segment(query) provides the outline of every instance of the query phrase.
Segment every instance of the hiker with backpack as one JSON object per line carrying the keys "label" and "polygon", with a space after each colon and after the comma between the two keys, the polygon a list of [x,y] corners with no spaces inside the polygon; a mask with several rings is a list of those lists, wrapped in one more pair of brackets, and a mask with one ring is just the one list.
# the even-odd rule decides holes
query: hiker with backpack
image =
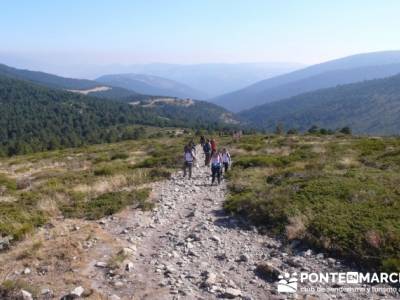
{"label": "hiker with backpack", "polygon": [[212,180],[211,186],[212,185],[213,185],[215,181],[216,177],[219,185],[221,181],[222,162],[222,159],[220,153],[216,151],[212,153],[211,162]]}
{"label": "hiker with backpack", "polygon": [[223,148],[222,151],[221,155],[222,161],[224,168],[224,169],[225,174],[228,170],[230,166],[231,162],[231,157],[229,153],[226,148]]}
{"label": "hiker with backpack", "polygon": [[203,147],[203,149],[205,157],[205,166],[209,166],[210,162],[211,154],[211,145],[208,139],[207,139]]}
{"label": "hiker with backpack", "polygon": [[188,169],[188,177],[190,180],[192,176],[192,172],[193,164],[196,158],[191,146],[190,145],[186,145],[184,149],[184,160],[183,173],[183,177],[186,177],[187,171]]}

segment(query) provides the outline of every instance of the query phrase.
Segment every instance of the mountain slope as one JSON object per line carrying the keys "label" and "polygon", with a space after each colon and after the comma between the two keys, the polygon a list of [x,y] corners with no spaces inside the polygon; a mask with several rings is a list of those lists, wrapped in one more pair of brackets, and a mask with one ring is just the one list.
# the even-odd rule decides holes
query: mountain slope
{"label": "mountain slope", "polygon": [[272,131],[279,122],[287,129],[294,128],[304,131],[314,125],[330,129],[334,129],[349,125],[355,133],[378,134],[398,134],[400,130],[400,121],[399,117],[400,109],[400,74],[392,77],[339,86],[334,88],[324,89],[303,94],[287,99],[265,104],[243,112],[238,115],[243,119],[247,121],[249,125]]}
{"label": "mountain slope", "polygon": [[131,96],[139,96],[139,94],[133,91],[124,89],[119,87],[113,87],[109,85],[104,85],[92,80],[67,78],[43,72],[18,69],[2,64],[0,64],[0,75],[10,78],[29,81],[46,87],[51,88],[74,91],[73,92],[89,94],[93,96],[116,99],[119,98],[123,99],[123,98]]}
{"label": "mountain slope", "polygon": [[131,73],[151,75],[170,79],[184,84],[204,93],[209,97],[213,97],[242,88],[261,80],[289,72],[303,67],[303,65],[295,63],[240,63],[236,64],[220,63],[185,65],[158,63],[152,64],[139,64],[128,66],[112,66],[96,71],[103,74],[116,73]]}
{"label": "mountain slope", "polygon": [[400,51],[388,51],[373,53],[361,54],[330,61],[283,75],[261,81],[238,91],[220,96],[212,99],[212,102],[222,106],[234,112],[250,108],[255,106],[293,96],[297,94],[328,87],[332,87],[336,85],[392,76],[400,72]]}
{"label": "mountain slope", "polygon": [[117,141],[132,138],[137,134],[131,125],[136,124],[159,126],[170,126],[214,129],[223,126],[229,126],[225,120],[226,110],[215,105],[203,102],[192,101],[192,105],[185,107],[181,107],[175,103],[170,104],[166,103],[157,109],[143,105],[133,105],[117,101],[103,99],[57,90],[50,89],[23,81],[0,76],[0,155],[9,155],[69,147],[73,147],[88,144]]}
{"label": "mountain slope", "polygon": [[137,92],[143,94],[187,98],[202,99],[206,97],[205,94],[186,85],[172,80],[152,75],[134,74],[115,74],[102,76],[96,79],[96,81],[104,84],[119,87]]}
{"label": "mountain slope", "polygon": [[152,109],[151,110],[164,118],[177,121],[176,119],[185,120],[189,123],[186,124],[182,123],[181,126],[187,126],[187,124],[195,124],[199,128],[210,128],[217,125],[220,126],[239,125],[237,117],[223,108],[214,104],[204,101],[197,101],[189,99],[181,100],[183,99],[169,98],[158,98],[154,98],[140,101],[135,101],[131,102],[131,105]]}

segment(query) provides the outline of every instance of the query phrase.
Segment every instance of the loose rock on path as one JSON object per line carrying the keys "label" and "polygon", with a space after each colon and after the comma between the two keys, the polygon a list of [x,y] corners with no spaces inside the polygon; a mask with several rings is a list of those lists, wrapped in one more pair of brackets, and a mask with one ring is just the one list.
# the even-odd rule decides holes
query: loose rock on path
{"label": "loose rock on path", "polygon": [[[258,232],[257,228],[240,219],[227,215],[222,208],[227,190],[225,180],[219,186],[210,186],[210,169],[202,166],[193,169],[193,179],[182,178],[182,172],[175,173],[171,179],[153,184],[153,190],[156,201],[155,209],[150,212],[143,212],[131,209],[100,221],[101,226],[115,236],[119,243],[125,245],[120,254],[123,267],[116,270],[107,267],[100,256],[87,271],[92,278],[94,289],[101,291],[111,299],[264,299],[359,299],[361,295],[353,294],[304,293],[300,291],[293,295],[277,294],[278,275],[282,272],[323,272],[346,271],[339,261],[312,252],[296,250],[284,245],[278,240]],[[382,294],[363,298],[391,299],[389,295]],[[317,284],[309,287],[317,288]],[[199,160],[202,165],[202,155]]]}

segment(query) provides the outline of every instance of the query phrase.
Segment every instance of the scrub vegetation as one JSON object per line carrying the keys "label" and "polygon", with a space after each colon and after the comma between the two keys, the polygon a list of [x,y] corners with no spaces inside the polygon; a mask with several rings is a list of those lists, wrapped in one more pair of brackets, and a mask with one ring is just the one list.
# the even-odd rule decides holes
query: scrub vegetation
{"label": "scrub vegetation", "polygon": [[35,229],[51,221],[54,217],[79,218],[90,220],[95,220],[116,213],[129,205],[142,209],[148,209],[152,207],[152,203],[148,200],[150,193],[148,183],[170,177],[172,171],[180,165],[180,158],[183,145],[190,137],[190,133],[179,130],[162,129],[147,127],[145,138],[117,143],[88,146],[81,148],[77,148],[44,152],[21,156],[16,156],[0,160],[0,237],[6,236],[14,241],[20,240]]}
{"label": "scrub vegetation", "polygon": [[350,259],[364,267],[390,271],[400,271],[400,187],[400,138],[353,137],[346,135],[322,135],[318,133],[303,135],[255,135],[245,136],[239,141],[230,145],[234,159],[233,168],[229,175],[229,186],[230,194],[225,204],[225,208],[234,213],[242,214],[258,224],[266,227],[275,234],[282,236],[288,241],[297,240],[339,257]]}
{"label": "scrub vegetation", "polygon": [[[229,190],[224,209],[242,215],[288,241],[298,240],[315,248],[358,263],[363,267],[392,271],[400,271],[400,187],[400,138],[356,137],[346,134],[322,134],[318,131],[310,134],[270,135],[253,134],[244,136],[238,141],[232,141],[230,137],[218,137],[219,144],[227,146],[233,158],[233,168],[227,173]],[[44,225],[57,217],[95,220],[118,212],[128,205],[145,210],[151,208],[153,204],[149,199],[150,191],[148,183],[167,178],[180,166],[182,146],[194,136],[188,131],[152,128],[148,127],[144,138],[138,140],[37,153],[28,155],[5,158],[0,161],[0,235],[11,237],[14,242],[22,239],[36,228]]]}

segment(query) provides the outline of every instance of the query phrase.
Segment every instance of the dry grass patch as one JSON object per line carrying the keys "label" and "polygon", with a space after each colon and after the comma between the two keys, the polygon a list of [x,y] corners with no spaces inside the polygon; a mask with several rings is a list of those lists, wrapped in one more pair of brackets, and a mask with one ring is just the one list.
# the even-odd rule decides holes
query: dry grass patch
{"label": "dry grass patch", "polygon": [[285,230],[286,234],[286,238],[289,240],[302,239],[304,236],[306,232],[306,225],[305,218],[304,216],[296,215],[298,216],[293,216],[288,218],[288,225],[286,225]]}
{"label": "dry grass patch", "polygon": [[[115,253],[123,246],[118,244],[112,236],[95,223],[78,220],[70,220],[54,221],[51,227],[41,230],[30,239],[22,242],[16,247],[5,253],[0,256],[0,285],[13,286],[14,283],[27,283],[31,289],[24,288],[29,291],[39,291],[43,288],[51,288],[55,294],[55,298],[59,299],[67,293],[77,286],[84,286],[85,290],[89,291],[92,284],[89,271],[92,266],[92,262],[108,253]],[[108,299],[98,293],[93,293],[88,299]],[[29,277],[19,274],[28,266],[32,271]]]}

